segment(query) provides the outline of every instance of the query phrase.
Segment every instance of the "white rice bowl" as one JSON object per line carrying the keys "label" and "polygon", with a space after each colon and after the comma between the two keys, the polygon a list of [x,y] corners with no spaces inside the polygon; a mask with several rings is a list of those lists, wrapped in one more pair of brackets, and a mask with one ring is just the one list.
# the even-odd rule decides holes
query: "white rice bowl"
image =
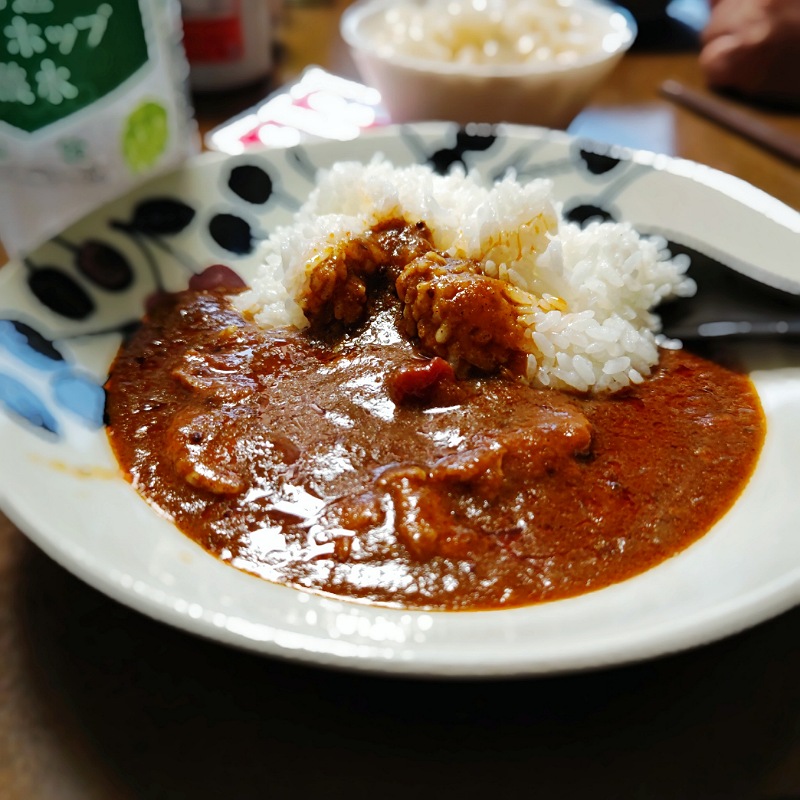
{"label": "white rice bowl", "polygon": [[590,223],[585,229],[564,220],[550,181],[539,179],[521,183],[512,174],[488,186],[477,173],[456,171],[442,177],[423,165],[397,168],[379,156],[368,163],[342,162],[321,173],[317,185],[290,225],[277,229],[265,243],[262,268],[249,289],[232,300],[242,312],[263,327],[308,324],[296,299],[302,294],[312,267],[332,253],[340,241],[360,234],[384,219],[403,218],[410,224],[423,220],[432,233],[435,248],[448,256],[472,259],[486,275],[505,281],[519,291],[510,291],[526,329],[527,380],[532,386],[561,388],[582,392],[605,392],[641,382],[658,362],[658,345],[675,346],[658,335],[660,322],[653,310],[664,299],[694,295],[697,286],[685,274],[690,261],[684,255],[671,258],[664,240],[642,237],[627,223]]}

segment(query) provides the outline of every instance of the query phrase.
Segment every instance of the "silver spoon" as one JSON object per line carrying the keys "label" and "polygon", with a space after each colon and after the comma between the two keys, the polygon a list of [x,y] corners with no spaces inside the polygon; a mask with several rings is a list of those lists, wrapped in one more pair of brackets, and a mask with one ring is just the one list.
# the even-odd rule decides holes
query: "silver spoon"
{"label": "silver spoon", "polygon": [[800,295],[774,288],[741,273],[697,251],[669,243],[672,253],[685,252],[691,257],[691,265],[687,273],[697,282],[697,292],[695,296],[666,302],[657,309],[662,321],[662,332],[669,337],[688,342],[704,340],[784,338],[800,337]]}

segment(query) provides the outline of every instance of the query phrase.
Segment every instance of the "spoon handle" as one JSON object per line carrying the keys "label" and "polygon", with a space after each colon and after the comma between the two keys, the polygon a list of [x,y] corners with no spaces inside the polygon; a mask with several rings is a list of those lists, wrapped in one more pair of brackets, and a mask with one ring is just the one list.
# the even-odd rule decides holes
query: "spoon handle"
{"label": "spoon handle", "polygon": [[737,321],[721,320],[692,325],[684,325],[666,326],[663,333],[669,337],[686,341],[696,341],[706,339],[741,338],[753,339],[795,337],[800,337],[800,318],[796,319],[783,319],[763,321]]}

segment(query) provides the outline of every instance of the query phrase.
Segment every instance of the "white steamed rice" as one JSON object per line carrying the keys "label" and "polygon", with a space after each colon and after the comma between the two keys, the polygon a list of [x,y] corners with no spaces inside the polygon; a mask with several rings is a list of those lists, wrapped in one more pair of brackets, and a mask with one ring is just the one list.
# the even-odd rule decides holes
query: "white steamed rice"
{"label": "white steamed rice", "polygon": [[487,186],[476,173],[439,175],[421,164],[398,169],[380,157],[367,164],[342,162],[325,171],[291,225],[277,229],[266,242],[263,264],[250,289],[233,299],[238,308],[264,327],[308,325],[297,302],[310,270],[344,238],[360,234],[381,220],[401,217],[412,223],[423,220],[432,232],[435,247],[447,255],[477,260],[486,275],[504,280],[520,291],[511,291],[526,329],[528,360],[527,378],[531,385],[587,391],[612,391],[643,380],[658,361],[659,321],[652,309],[667,297],[692,295],[697,287],[686,275],[688,257],[671,258],[664,241],[642,237],[627,223],[591,223],[583,229],[562,219],[550,181],[540,179],[520,184],[511,176]]}

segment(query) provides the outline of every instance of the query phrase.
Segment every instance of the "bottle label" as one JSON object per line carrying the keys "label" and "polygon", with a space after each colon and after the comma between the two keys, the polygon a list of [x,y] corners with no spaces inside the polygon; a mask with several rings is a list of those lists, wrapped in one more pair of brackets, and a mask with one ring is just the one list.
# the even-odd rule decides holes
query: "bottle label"
{"label": "bottle label", "polygon": [[189,64],[215,63],[221,64],[239,61],[244,56],[245,46],[241,14],[238,0],[194,0],[183,4],[184,45]]}
{"label": "bottle label", "polygon": [[125,0],[0,0],[0,120],[17,129],[30,133],[70,116],[113,91],[142,67],[149,58],[139,3]]}

